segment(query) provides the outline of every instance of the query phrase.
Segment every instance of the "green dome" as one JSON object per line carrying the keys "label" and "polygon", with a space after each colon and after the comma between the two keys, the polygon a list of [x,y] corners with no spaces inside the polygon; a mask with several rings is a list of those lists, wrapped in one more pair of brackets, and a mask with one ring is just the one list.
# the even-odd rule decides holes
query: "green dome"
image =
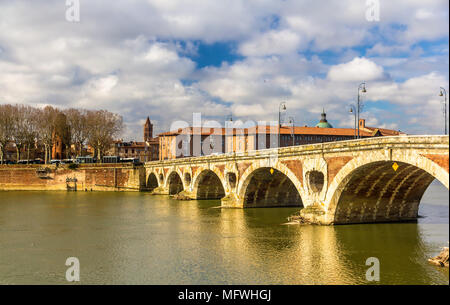
{"label": "green dome", "polygon": [[320,121],[316,126],[316,127],[323,128],[333,128],[333,126],[329,123],[328,122],[326,119],[326,114],[324,110],[323,111],[321,115],[321,119]]}
{"label": "green dome", "polygon": [[323,128],[333,128],[333,126],[327,122],[319,122],[316,126],[316,127]]}

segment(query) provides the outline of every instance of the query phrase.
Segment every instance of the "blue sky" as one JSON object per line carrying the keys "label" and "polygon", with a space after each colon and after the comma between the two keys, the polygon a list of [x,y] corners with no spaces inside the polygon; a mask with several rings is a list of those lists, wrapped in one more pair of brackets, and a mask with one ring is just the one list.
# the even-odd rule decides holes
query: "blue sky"
{"label": "blue sky", "polygon": [[80,22],[69,22],[65,15],[71,7],[59,0],[13,1],[0,0],[0,103],[24,103],[38,106],[81,107],[91,109],[106,109],[123,114],[126,125],[123,138],[141,140],[142,125],[149,114],[157,132],[166,131],[174,121],[183,120],[191,124],[193,112],[201,112],[203,120],[216,120],[222,123],[232,114],[235,120],[276,121],[279,102],[287,102],[287,116],[293,116],[298,125],[314,125],[320,118],[320,113],[324,107],[330,122],[336,127],[353,127],[353,117],[348,111],[348,106],[356,101],[358,84],[365,80],[367,87],[363,116],[370,126],[398,129],[415,134],[437,134],[443,131],[442,99],[439,95],[439,86],[448,89],[449,70],[448,51],[448,0],[417,1],[397,0],[392,1],[380,0],[379,21],[368,21],[366,11],[372,7],[364,1],[237,0],[223,1],[171,0],[118,0],[107,4],[99,0],[80,0]]}

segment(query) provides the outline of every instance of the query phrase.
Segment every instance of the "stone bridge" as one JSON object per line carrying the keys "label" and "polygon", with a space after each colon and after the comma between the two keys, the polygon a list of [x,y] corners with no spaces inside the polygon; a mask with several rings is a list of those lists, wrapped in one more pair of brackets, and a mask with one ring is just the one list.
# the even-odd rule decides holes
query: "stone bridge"
{"label": "stone bridge", "polygon": [[449,136],[397,136],[372,138],[297,146],[275,149],[260,150],[251,152],[150,162],[145,164],[147,189],[156,194],[176,195],[185,199],[221,199],[221,206],[238,208],[295,206],[302,207],[300,214],[304,220],[315,223],[324,224],[383,222],[415,220],[418,215],[418,209],[421,198],[427,188],[435,178],[449,189]]}

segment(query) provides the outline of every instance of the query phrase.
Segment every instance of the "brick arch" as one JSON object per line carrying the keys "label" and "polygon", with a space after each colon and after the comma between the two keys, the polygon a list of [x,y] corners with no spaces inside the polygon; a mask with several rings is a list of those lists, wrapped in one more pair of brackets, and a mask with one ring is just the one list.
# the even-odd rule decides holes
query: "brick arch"
{"label": "brick arch", "polygon": [[[166,171],[165,170],[164,179],[164,186],[167,187],[168,187],[168,184],[169,178],[173,173],[177,173],[180,178],[183,178],[183,175],[181,169],[177,167],[172,167],[172,168]],[[185,187],[184,183],[183,182],[183,187]]]}
{"label": "brick arch", "polygon": [[224,177],[221,170],[214,166],[210,169],[206,168],[200,168],[196,171],[196,175],[193,179],[193,188],[192,186],[193,193],[197,199],[219,199],[225,196],[226,192],[224,181]]}
{"label": "brick arch", "polygon": [[[397,154],[389,158],[386,153],[377,151],[362,155],[348,162],[338,173],[330,184],[327,194],[327,223],[356,223],[412,220],[417,218],[418,207],[423,194],[434,179],[438,180],[449,189],[449,179],[448,172],[443,168],[429,159],[417,154]],[[396,172],[392,166],[396,162],[399,166]]]}
{"label": "brick arch", "polygon": [[[246,198],[245,198],[248,187],[251,182],[253,177],[261,170],[270,170],[270,168],[274,168],[274,173],[280,174],[280,179],[284,179],[279,181],[288,185],[292,184],[294,190],[295,189],[299,196],[301,201],[301,206],[303,203],[304,194],[301,182],[293,172],[285,165],[277,161],[276,164],[271,165],[265,160],[259,160],[255,162],[244,171],[239,179],[239,182],[237,187],[237,191],[239,203],[240,206],[244,207],[245,205]],[[278,190],[282,190],[284,186],[269,185],[267,192],[273,192],[277,188]],[[269,204],[268,206],[275,206]],[[280,206],[284,206],[281,203]]]}
{"label": "brick arch", "polygon": [[165,185],[166,187],[169,191],[169,195],[174,195],[184,190],[184,183],[182,177],[179,170],[171,170],[173,171],[169,172],[166,178]]}
{"label": "brick arch", "polygon": [[153,171],[149,173],[146,180],[146,187],[148,190],[152,190],[158,187],[159,187],[160,183],[159,181],[158,174],[155,172]]}

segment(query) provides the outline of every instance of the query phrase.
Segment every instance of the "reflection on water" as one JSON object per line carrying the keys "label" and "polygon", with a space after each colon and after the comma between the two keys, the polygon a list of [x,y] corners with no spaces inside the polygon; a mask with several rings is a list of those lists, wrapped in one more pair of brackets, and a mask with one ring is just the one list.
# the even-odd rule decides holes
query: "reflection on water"
{"label": "reflection on water", "polygon": [[427,258],[436,255],[441,246],[448,245],[448,191],[440,185],[433,183],[423,198],[418,223],[346,225],[342,226],[291,226],[282,224],[297,208],[237,209],[219,209],[219,201],[175,201],[163,196],[152,196],[142,193],[126,193],[4,192],[0,194],[0,283],[16,284],[29,283],[65,283],[66,258],[72,256],[79,257],[81,268],[81,283],[208,284],[371,284],[365,281],[365,262],[368,257],[380,258],[381,284],[448,284],[449,278],[448,271],[428,264]]}

